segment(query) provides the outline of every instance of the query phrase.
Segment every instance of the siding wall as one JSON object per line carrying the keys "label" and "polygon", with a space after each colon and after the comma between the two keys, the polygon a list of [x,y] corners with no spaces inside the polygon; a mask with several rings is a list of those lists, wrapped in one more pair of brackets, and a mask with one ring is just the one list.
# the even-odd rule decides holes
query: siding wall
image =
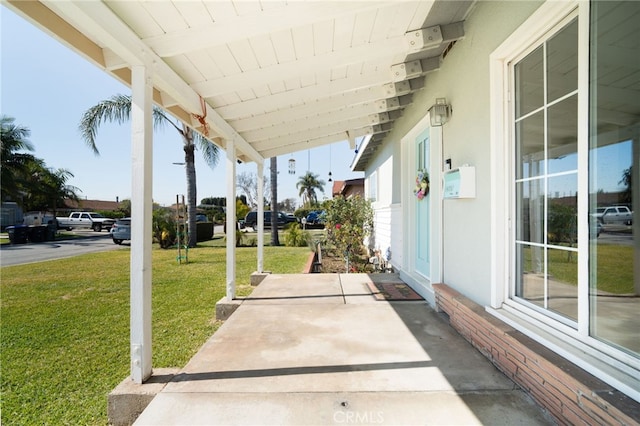
{"label": "siding wall", "polygon": [[402,264],[402,212],[401,205],[397,204],[393,204],[382,207],[375,208],[374,223],[374,236],[370,243],[370,248],[380,250],[383,256],[389,248],[391,255],[390,262],[394,269],[399,269]]}

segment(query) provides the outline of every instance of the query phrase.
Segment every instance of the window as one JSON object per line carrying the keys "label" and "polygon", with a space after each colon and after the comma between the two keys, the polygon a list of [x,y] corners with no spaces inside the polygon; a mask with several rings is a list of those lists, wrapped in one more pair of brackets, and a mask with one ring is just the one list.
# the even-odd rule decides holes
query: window
{"label": "window", "polygon": [[368,181],[368,197],[371,202],[373,202],[377,201],[377,186],[378,188],[377,181],[377,171],[375,171],[369,176]]}
{"label": "window", "polygon": [[515,296],[538,308],[561,316],[574,323],[577,321],[577,209],[578,205],[577,176],[577,85],[578,46],[577,18],[573,18],[570,23],[559,26],[534,50],[513,63],[515,147],[515,212],[516,233],[515,238],[516,270]]}
{"label": "window", "polygon": [[501,158],[510,168],[495,172],[508,184],[503,205],[496,203],[496,217],[500,218],[501,206],[508,214],[502,217],[505,224],[504,277],[506,292],[495,300],[515,309],[523,317],[555,329],[565,342],[567,336],[622,363],[636,382],[640,359],[640,248],[637,239],[639,228],[635,213],[640,185],[640,89],[640,2],[613,1],[571,2],[548,2],[492,55],[493,91],[503,91],[504,105],[497,107],[494,137],[504,142],[504,153],[495,154],[493,165],[499,170]]}
{"label": "window", "polygon": [[417,152],[417,170],[427,170],[428,163],[427,159],[428,155],[428,137],[422,137],[418,139]]}
{"label": "window", "polygon": [[[639,185],[640,117],[640,3],[599,1],[591,4],[589,69],[592,76],[589,89],[589,216],[593,222],[589,248],[589,334],[599,340],[640,357],[640,251],[637,238],[639,225],[631,211],[636,209]],[[613,207],[598,215],[598,207]]]}

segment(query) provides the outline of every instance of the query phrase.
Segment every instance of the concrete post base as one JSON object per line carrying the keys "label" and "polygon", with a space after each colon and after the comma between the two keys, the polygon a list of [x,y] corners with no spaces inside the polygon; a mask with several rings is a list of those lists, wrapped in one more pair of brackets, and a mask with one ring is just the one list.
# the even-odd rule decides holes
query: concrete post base
{"label": "concrete post base", "polygon": [[216,304],[216,319],[223,321],[227,320],[240,305],[242,302],[242,300],[230,300],[225,296],[219,300]]}
{"label": "concrete post base", "polygon": [[179,368],[159,368],[153,370],[152,376],[143,384],[134,383],[129,376],[124,380],[112,391],[108,395],[108,404],[107,408],[108,422],[110,425],[119,426],[132,425],[138,417],[151,401],[178,372]]}
{"label": "concrete post base", "polygon": [[269,271],[265,271],[263,272],[253,272],[250,277],[250,282],[251,286],[258,286],[264,279],[267,275],[271,274],[271,272]]}

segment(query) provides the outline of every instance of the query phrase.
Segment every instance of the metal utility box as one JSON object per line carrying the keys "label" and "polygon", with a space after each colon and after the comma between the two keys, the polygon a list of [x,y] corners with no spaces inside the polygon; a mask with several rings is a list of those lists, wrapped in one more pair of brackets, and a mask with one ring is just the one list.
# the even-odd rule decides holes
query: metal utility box
{"label": "metal utility box", "polygon": [[459,168],[444,172],[444,178],[443,199],[475,198],[476,194],[475,171],[475,166],[461,166]]}

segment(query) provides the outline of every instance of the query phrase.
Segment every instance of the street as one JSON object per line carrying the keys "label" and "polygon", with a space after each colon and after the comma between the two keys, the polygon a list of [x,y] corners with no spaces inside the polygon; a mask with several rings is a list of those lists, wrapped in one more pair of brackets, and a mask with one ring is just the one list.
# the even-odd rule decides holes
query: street
{"label": "street", "polygon": [[83,238],[38,243],[16,244],[9,245],[5,244],[0,246],[0,266],[5,266],[30,263],[76,256],[82,254],[102,251],[119,249],[123,247],[128,247],[128,242],[121,246],[114,244],[108,232],[97,233],[92,231],[75,231],[79,234],[87,235]]}
{"label": "street", "polygon": [[[16,244],[6,244],[0,245],[0,266],[6,266],[38,262],[43,261],[71,257],[86,253],[113,250],[126,247],[130,247],[130,241],[126,241],[121,245],[114,244],[109,233],[105,231],[98,233],[91,230],[77,230],[72,232],[84,238],[81,238],[38,243]],[[224,233],[224,229],[222,225],[214,225],[214,235],[220,235]]]}
{"label": "street", "polygon": [[634,237],[632,233],[626,227],[618,227],[606,225],[603,229],[598,238],[598,244],[613,244],[629,246],[633,246],[634,242]]}

